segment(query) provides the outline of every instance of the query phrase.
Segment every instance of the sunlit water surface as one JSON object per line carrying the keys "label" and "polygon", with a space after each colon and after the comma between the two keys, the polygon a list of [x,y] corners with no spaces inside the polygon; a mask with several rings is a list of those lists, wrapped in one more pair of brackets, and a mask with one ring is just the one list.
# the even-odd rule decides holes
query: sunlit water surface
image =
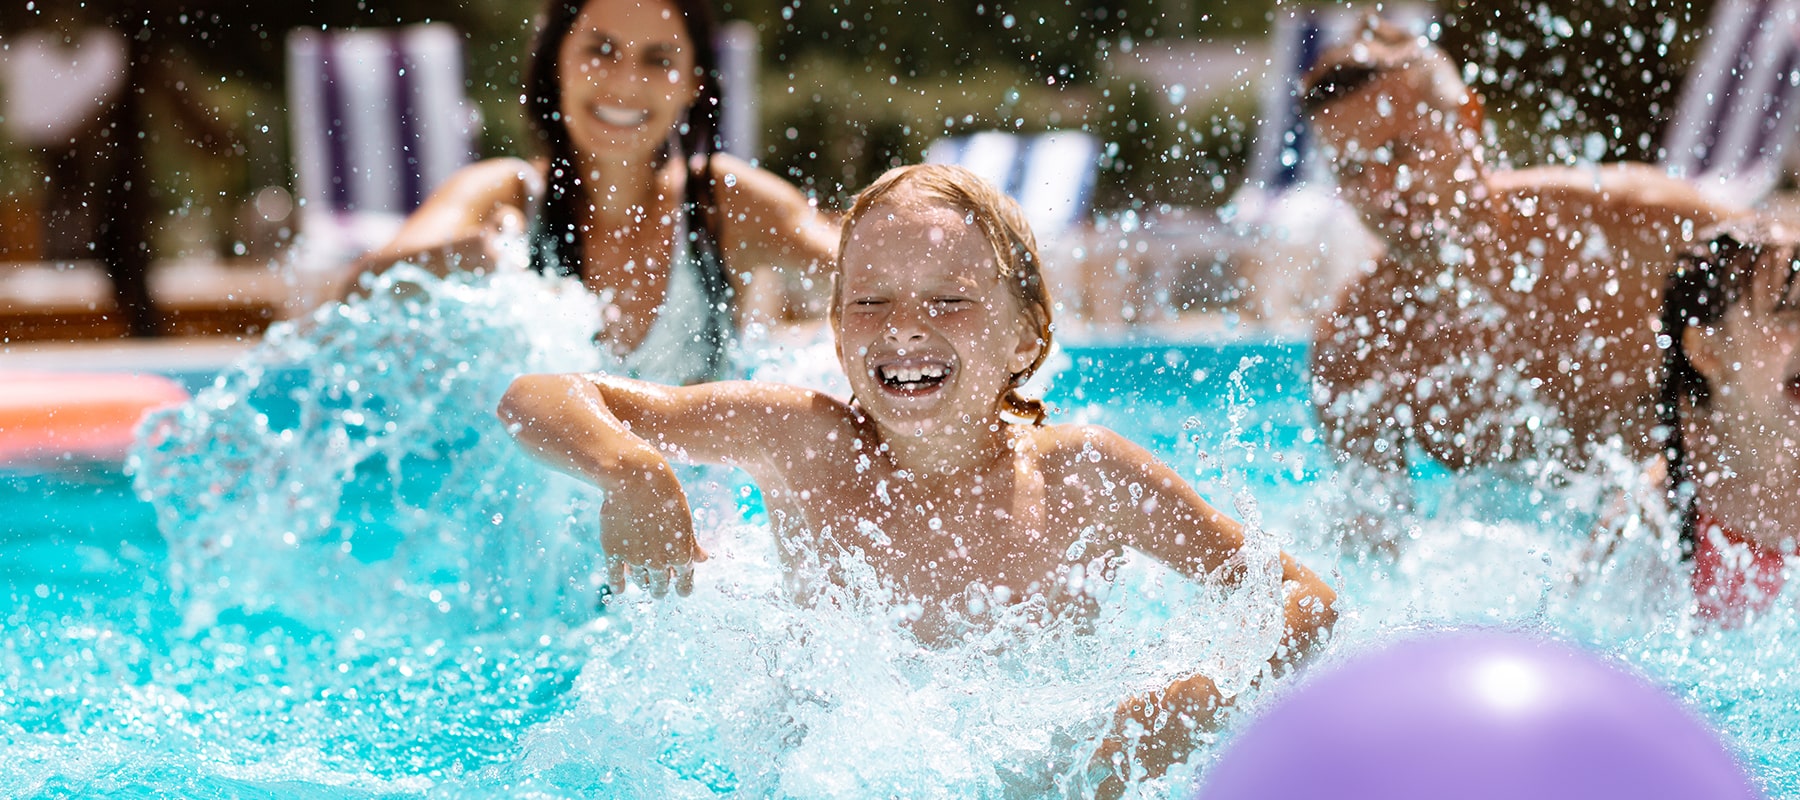
{"label": "sunlit water surface", "polygon": [[[1340,477],[1311,426],[1301,348],[1268,342],[1073,347],[1056,355],[1046,384],[1061,421],[1104,422],[1159,453],[1215,503],[1268,532],[1241,556],[1252,578],[1235,590],[1183,580],[1143,560],[1126,565],[1092,623],[1037,624],[1028,606],[990,611],[959,645],[925,648],[897,622],[904,614],[850,555],[847,587],[799,602],[785,593],[755,493],[730,471],[688,471],[702,540],[713,552],[692,598],[657,603],[631,592],[596,614],[596,492],[524,459],[491,413],[513,374],[606,368],[591,342],[596,301],[573,285],[522,275],[444,282],[403,269],[363,300],[273,330],[258,350],[198,393],[192,403],[153,418],[129,466],[155,513],[125,495],[116,470],[55,468],[6,474],[7,502],[23,510],[0,557],[9,597],[0,661],[0,795],[814,797],[1034,797],[1084,794],[1088,760],[1120,700],[1199,669],[1233,692],[1251,685],[1276,638],[1274,548],[1296,551],[1339,587],[1343,618],[1323,665],[1408,630],[1468,622],[1550,631],[1641,669],[1717,726],[1775,796],[1800,797],[1792,730],[1800,730],[1796,602],[1730,632],[1693,624],[1683,571],[1659,511],[1618,514],[1616,548],[1598,560],[1590,534],[1612,498],[1645,494],[1628,463],[1579,474],[1537,466],[1499,475],[1418,474],[1411,516],[1380,512],[1378,488]],[[782,343],[751,337],[739,357],[746,374],[841,389],[828,342]],[[1221,748],[1207,743],[1185,769],[1132,787],[1142,797],[1182,796]],[[1397,557],[1340,544],[1370,509],[1400,540]],[[1280,687],[1242,701],[1240,716],[1254,714]]]}

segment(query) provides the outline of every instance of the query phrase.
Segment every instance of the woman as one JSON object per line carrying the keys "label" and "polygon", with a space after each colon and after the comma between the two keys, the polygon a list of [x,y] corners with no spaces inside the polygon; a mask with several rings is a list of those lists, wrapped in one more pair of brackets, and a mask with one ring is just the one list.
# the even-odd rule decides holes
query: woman
{"label": "woman", "polygon": [[724,344],[740,321],[735,298],[743,296],[753,270],[767,265],[808,277],[833,260],[836,226],[798,190],[774,175],[716,150],[720,102],[713,19],[704,0],[550,0],[528,66],[527,118],[546,154],[533,162],[509,157],[484,161],[458,171],[411,217],[391,243],[358,261],[357,269],[382,269],[402,259],[441,273],[497,267],[507,240],[528,232],[533,269],[578,277],[607,303],[599,341],[625,360],[626,372],[652,379],[684,384],[720,377]]}

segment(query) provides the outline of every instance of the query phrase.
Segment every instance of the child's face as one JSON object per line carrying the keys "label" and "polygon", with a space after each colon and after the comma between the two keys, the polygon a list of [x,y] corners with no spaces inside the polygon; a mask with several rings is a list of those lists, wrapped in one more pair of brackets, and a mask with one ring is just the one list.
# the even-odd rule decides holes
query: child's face
{"label": "child's face", "polygon": [[918,198],[903,186],[857,221],[841,257],[837,339],[840,360],[860,403],[876,422],[902,433],[927,433],[958,424],[985,423],[997,418],[999,399],[1010,385],[1011,375],[1030,366],[1039,348],[1019,303],[1001,279],[995,253],[978,226],[962,212]]}
{"label": "child's face", "polygon": [[1765,264],[1758,269],[1750,292],[1725,313],[1715,329],[1701,335],[1709,356],[1696,363],[1713,388],[1708,415],[1717,452],[1728,459],[1731,470],[1772,489],[1787,492],[1800,483],[1800,278],[1789,286],[1786,264]]}

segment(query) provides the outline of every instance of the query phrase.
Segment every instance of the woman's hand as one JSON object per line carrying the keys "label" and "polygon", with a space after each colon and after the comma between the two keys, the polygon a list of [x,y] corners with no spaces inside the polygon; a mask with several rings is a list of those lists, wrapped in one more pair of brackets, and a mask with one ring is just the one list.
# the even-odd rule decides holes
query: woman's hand
{"label": "woman's hand", "polygon": [[[407,262],[441,278],[459,272],[481,274],[524,267],[529,254],[521,258],[521,247],[526,229],[523,212],[510,206],[496,206],[481,225],[423,247],[407,248],[403,240],[360,257],[351,267],[355,275],[381,272],[396,263]],[[351,293],[358,291],[360,287],[352,287]]]}

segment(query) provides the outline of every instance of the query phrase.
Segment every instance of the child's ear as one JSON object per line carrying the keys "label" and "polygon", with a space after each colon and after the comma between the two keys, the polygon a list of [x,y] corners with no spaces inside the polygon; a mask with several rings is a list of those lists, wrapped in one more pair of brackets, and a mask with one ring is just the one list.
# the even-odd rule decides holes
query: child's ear
{"label": "child's ear", "polygon": [[1688,362],[1716,389],[1722,378],[1723,366],[1719,351],[1723,334],[1720,328],[1714,327],[1691,326],[1684,329],[1682,335],[1682,347]]}
{"label": "child's ear", "polygon": [[1039,337],[1039,328],[1033,315],[1026,313],[1021,321],[1019,339],[1009,365],[1011,373],[1016,375],[1031,367],[1045,346]]}

